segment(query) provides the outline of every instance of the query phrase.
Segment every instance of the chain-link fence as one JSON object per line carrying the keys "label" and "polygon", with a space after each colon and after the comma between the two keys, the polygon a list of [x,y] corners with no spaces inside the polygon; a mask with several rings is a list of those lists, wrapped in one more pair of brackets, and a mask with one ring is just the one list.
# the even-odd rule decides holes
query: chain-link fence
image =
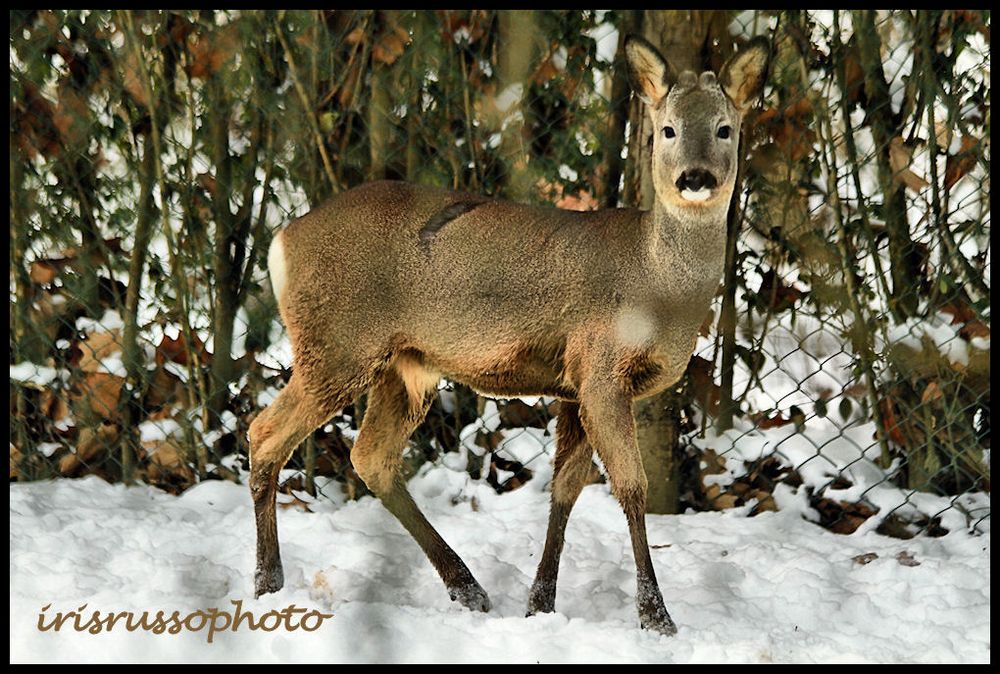
{"label": "chain-link fence", "polygon": [[[677,508],[793,511],[843,534],[866,527],[901,537],[983,527],[989,515],[989,254],[989,15],[978,11],[813,12],[451,11],[128,12],[11,10],[10,217],[10,479],[25,480],[95,474],[109,480],[143,481],[177,491],[205,479],[243,480],[247,466],[246,429],[290,376],[291,353],[266,278],[266,253],[273,231],[329,196],[370,179],[400,179],[575,209],[644,204],[643,110],[629,93],[620,54],[625,33],[643,33],[688,67],[717,68],[733,48],[756,34],[770,37],[774,50],[763,106],[746,121],[738,191],[731,212],[725,277],[683,382],[670,394],[677,439],[668,476],[677,487]],[[554,453],[557,400],[484,400],[465,387],[444,382],[430,413],[406,449],[406,475],[441,463],[505,492],[531,480]],[[283,474],[285,499],[356,498],[366,490],[349,466],[350,447],[365,408],[363,397],[307,440]]]}

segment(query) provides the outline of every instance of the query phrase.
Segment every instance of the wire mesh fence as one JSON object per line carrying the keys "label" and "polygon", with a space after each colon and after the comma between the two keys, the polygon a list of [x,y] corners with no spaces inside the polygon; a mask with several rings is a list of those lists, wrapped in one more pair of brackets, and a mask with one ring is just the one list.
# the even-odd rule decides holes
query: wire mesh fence
{"label": "wire mesh fence", "polygon": [[[988,527],[990,482],[989,15],[978,11],[729,12],[539,11],[11,11],[10,150],[10,479],[27,480],[95,474],[112,481],[144,481],[177,492],[205,479],[243,480],[247,469],[246,428],[290,376],[291,353],[267,282],[266,253],[273,231],[332,195],[371,179],[400,179],[577,210],[646,203],[645,112],[629,93],[620,54],[625,33],[643,33],[687,67],[716,70],[732,48],[759,34],[770,38],[774,52],[763,104],[745,123],[739,188],[732,203],[725,277],[684,378],[670,395],[679,432],[670,471],[681,509],[793,510],[841,534],[869,528],[900,537]],[[442,464],[503,491],[517,489],[552,460],[559,402],[547,398],[498,401],[479,397],[465,386],[443,381],[430,413],[405,450],[406,476]],[[350,447],[365,409],[363,397],[309,437],[283,474],[285,500],[357,498],[367,491],[350,467]]]}

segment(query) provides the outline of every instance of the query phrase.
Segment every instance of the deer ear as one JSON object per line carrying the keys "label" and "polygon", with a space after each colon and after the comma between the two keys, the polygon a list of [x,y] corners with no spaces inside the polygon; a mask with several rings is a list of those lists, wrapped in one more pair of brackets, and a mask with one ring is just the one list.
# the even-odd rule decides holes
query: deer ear
{"label": "deer ear", "polygon": [[719,80],[723,90],[741,112],[745,112],[762,92],[765,83],[770,57],[770,44],[766,38],[759,36],[753,39],[741,50],[730,58],[722,68]]}
{"label": "deer ear", "polygon": [[665,97],[671,84],[674,80],[672,69],[657,49],[649,42],[639,36],[631,35],[626,38],[625,45],[625,51],[628,75],[632,88],[647,105],[655,106]]}

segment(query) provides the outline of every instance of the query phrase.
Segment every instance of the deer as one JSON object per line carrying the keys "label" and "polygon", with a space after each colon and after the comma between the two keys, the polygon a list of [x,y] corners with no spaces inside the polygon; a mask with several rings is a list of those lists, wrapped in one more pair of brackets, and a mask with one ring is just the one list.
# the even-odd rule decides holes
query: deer
{"label": "deer", "polygon": [[727,60],[719,73],[675,72],[655,46],[639,36],[628,36],[624,45],[628,79],[653,124],[651,176],[655,195],[653,209],[615,208],[576,212],[395,181],[370,182],[340,193],[293,221],[275,235],[267,256],[271,285],[292,346],[292,375],[272,403],[257,415],[249,429],[250,487],[256,522],[255,596],[280,591],[284,582],[276,522],[277,475],[300,442],[366,391],[368,404],[349,458],[358,476],[420,546],[443,581],[451,599],[473,611],[490,611],[490,599],[463,561],[430,524],[408,491],[399,469],[408,438],[426,416],[442,377],[494,397],[549,396],[559,400],[549,518],[543,552],[529,594],[527,616],[554,611],[557,578],[567,522],[577,497],[591,477],[595,450],[627,521],[637,575],[636,603],[641,628],[668,635],[677,633],[658,586],[648,546],[645,519],[647,482],[636,437],[632,401],[667,389],[682,377],[723,273],[728,211],[736,180],[739,138],[743,117],[762,93],[771,52],[767,39],[755,38]]}

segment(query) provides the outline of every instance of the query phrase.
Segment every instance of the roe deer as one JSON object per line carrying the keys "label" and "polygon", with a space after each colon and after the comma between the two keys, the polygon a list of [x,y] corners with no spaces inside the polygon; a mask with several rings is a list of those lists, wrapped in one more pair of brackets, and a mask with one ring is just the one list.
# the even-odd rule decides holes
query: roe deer
{"label": "roe deer", "polygon": [[561,399],[550,516],[544,550],[528,602],[528,614],[553,611],[564,530],[573,505],[589,475],[595,449],[627,518],[637,570],[637,603],[641,626],[666,634],[677,632],[661,597],[647,545],[644,516],[647,484],[636,439],[632,401],[666,389],[682,376],[723,270],[727,212],[735,183],[738,141],[743,115],[762,90],[769,57],[768,41],[758,37],[729,59],[719,75],[686,71],[675,76],[657,49],[641,38],[629,37],[625,46],[631,84],[647,106],[654,128],[652,175],[656,199],[652,210],[620,209],[577,212],[521,204],[399,182],[374,182],[342,193],[292,222],[275,236],[268,258],[272,286],[293,347],[293,373],[287,385],[250,426],[251,487],[257,525],[256,595],[277,591],[283,584],[275,513],[276,477],[302,439],[367,390],[369,404],[350,457],[359,476],[416,540],[442,578],[452,598],[470,609],[490,610],[489,598],[468,569],[420,512],[400,476],[401,455],[410,434],[423,420],[442,376],[495,396],[545,395]]}

